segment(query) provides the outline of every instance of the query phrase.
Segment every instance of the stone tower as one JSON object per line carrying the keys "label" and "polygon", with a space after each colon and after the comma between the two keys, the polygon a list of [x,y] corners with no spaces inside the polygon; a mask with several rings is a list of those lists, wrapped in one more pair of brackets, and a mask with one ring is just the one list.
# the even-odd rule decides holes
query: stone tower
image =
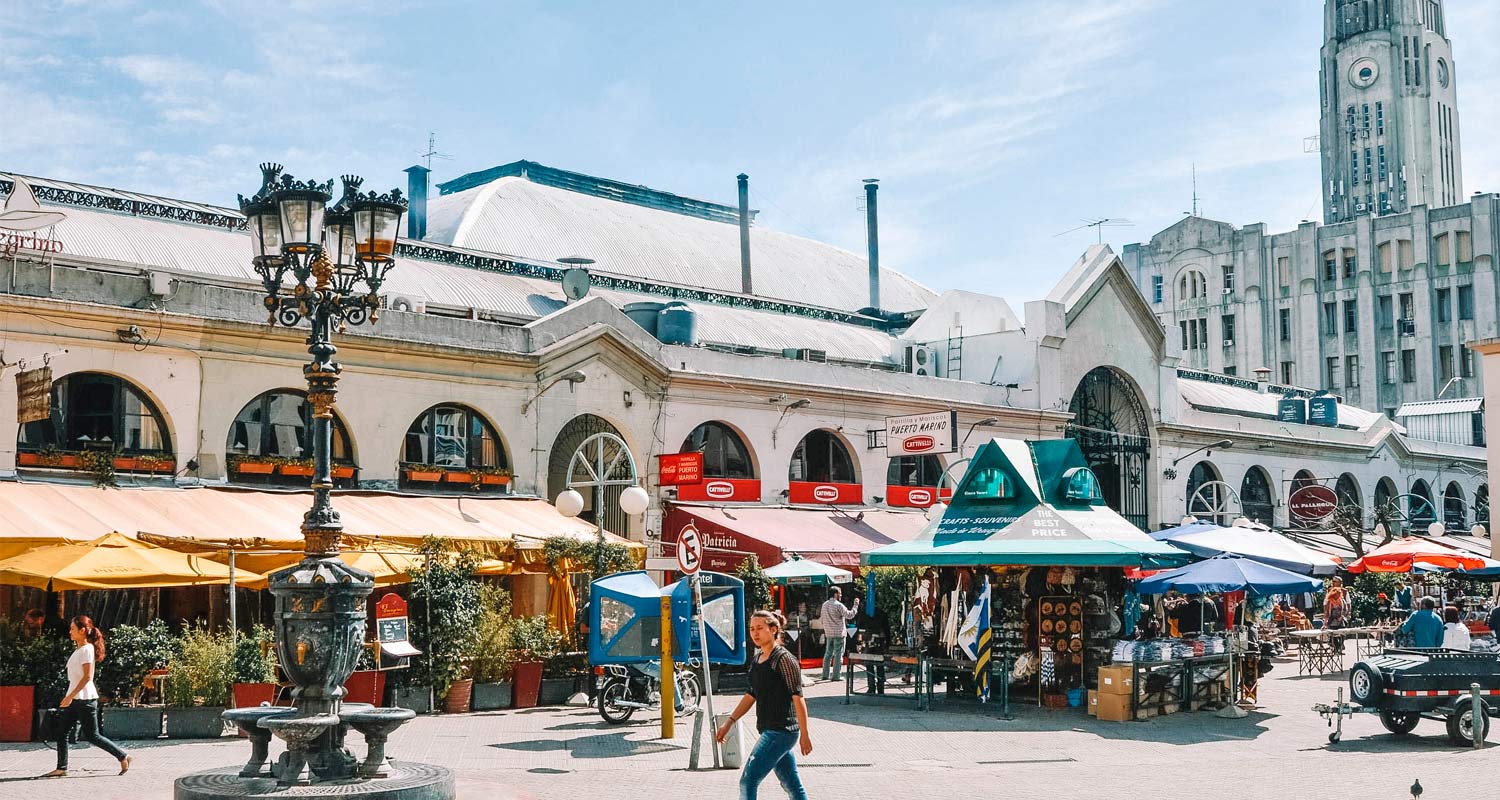
{"label": "stone tower", "polygon": [[1333,224],[1364,215],[1401,213],[1416,205],[1449,206],[1464,202],[1454,61],[1445,23],[1444,0],[1325,0],[1325,36],[1320,67],[1322,187],[1325,223]]}

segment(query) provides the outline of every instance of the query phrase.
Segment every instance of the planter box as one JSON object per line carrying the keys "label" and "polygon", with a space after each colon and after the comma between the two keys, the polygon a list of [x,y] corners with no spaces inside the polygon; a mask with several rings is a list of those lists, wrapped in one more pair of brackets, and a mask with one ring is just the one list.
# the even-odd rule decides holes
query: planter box
{"label": "planter box", "polygon": [[331,470],[331,477],[335,479],[352,479],[355,475],[355,468],[351,466],[334,466]]}
{"label": "planter box", "polygon": [[235,683],[232,687],[232,703],[235,708],[255,707],[274,704],[277,687],[275,683]]}
{"label": "planter box", "polygon": [[481,483],[485,485],[508,485],[511,481],[511,476],[505,475],[483,474],[480,478]]}
{"label": "planter box", "polygon": [[31,740],[34,711],[34,686],[0,686],[0,741],[9,742],[26,742]]}
{"label": "planter box", "polygon": [[542,662],[535,661],[517,663],[513,675],[513,708],[529,708],[537,705],[540,693]]}
{"label": "planter box", "polygon": [[314,473],[314,467],[309,465],[300,465],[284,464],[279,467],[279,471],[281,475],[291,477],[311,477]]}
{"label": "planter box", "polygon": [[377,670],[355,671],[346,682],[344,701],[367,703],[381,708],[384,704],[385,673]]}
{"label": "planter box", "polygon": [[169,707],[165,713],[166,721],[165,725],[168,738],[177,739],[192,739],[219,738],[224,734],[225,726],[221,715],[228,709],[221,707]]}
{"label": "planter box", "polygon": [[415,686],[396,690],[393,698],[395,706],[412,710],[419,714],[431,713],[432,709],[430,687],[424,686]]}
{"label": "planter box", "polygon": [[236,473],[251,474],[272,474],[275,470],[275,465],[267,462],[256,462],[246,461],[235,464],[233,468]]}
{"label": "planter box", "polygon": [[576,681],[572,678],[560,678],[556,679],[543,679],[540,684],[540,690],[537,704],[543,706],[564,705],[574,692]]}
{"label": "planter box", "polygon": [[77,469],[79,465],[79,457],[75,454],[60,454],[50,459],[40,453],[17,453],[17,466],[30,466],[67,469]]}
{"label": "planter box", "polygon": [[473,686],[473,679],[461,679],[453,682],[450,686],[444,701],[444,712],[452,714],[469,712]]}
{"label": "planter box", "polygon": [[404,471],[406,478],[411,481],[428,482],[437,482],[441,480],[443,473],[434,471],[413,470],[409,469]]}
{"label": "planter box", "polygon": [[474,477],[472,473],[459,471],[451,471],[443,473],[443,481],[451,483],[455,483],[470,484],[474,482]]}
{"label": "planter box", "polygon": [[163,711],[162,707],[108,707],[101,710],[101,729],[108,738],[122,740],[152,740],[162,736]]}
{"label": "planter box", "polygon": [[512,701],[512,683],[475,683],[473,687],[472,702],[472,708],[476,711],[484,711],[510,708]]}
{"label": "planter box", "polygon": [[113,462],[115,471],[158,473],[175,472],[175,460],[169,459],[145,459],[133,457],[116,457]]}

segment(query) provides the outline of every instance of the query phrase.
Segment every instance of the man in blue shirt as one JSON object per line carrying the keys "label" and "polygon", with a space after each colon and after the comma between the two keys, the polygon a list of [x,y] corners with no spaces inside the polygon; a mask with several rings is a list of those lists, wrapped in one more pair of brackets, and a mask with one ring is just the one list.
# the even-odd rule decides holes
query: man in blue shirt
{"label": "man in blue shirt", "polygon": [[1404,583],[1398,582],[1395,587],[1396,588],[1395,599],[1395,608],[1406,611],[1412,609],[1412,589]]}
{"label": "man in blue shirt", "polygon": [[1412,613],[1400,629],[1400,633],[1410,635],[1413,640],[1413,645],[1418,648],[1441,648],[1444,632],[1444,622],[1435,612],[1436,603],[1430,596],[1421,599],[1421,609]]}

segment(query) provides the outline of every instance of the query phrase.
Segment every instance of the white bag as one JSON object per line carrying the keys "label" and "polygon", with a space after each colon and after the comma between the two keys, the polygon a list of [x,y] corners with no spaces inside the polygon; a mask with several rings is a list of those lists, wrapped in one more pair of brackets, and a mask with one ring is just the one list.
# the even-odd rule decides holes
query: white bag
{"label": "white bag", "polygon": [[[741,768],[745,759],[743,727],[743,722],[736,722],[731,727],[721,747],[722,765],[727,768]],[[731,713],[716,714],[714,731],[716,731],[731,719]]]}

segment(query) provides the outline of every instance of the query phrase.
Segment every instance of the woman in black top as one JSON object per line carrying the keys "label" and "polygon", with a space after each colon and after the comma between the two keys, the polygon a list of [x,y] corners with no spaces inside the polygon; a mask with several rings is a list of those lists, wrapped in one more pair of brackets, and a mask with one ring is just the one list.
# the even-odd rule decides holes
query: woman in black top
{"label": "woman in black top", "polygon": [[741,700],[729,720],[717,731],[716,738],[722,744],[733,726],[755,705],[757,709],[757,728],[761,735],[743,768],[740,784],[740,800],[756,800],[759,785],[773,770],[791,800],[808,800],[796,769],[792,748],[799,744],[804,757],[812,752],[812,744],[807,728],[807,710],[803,696],[800,662],[778,643],[785,620],[778,612],[761,610],[751,615],[748,634],[758,649],[750,669],[750,690]]}

